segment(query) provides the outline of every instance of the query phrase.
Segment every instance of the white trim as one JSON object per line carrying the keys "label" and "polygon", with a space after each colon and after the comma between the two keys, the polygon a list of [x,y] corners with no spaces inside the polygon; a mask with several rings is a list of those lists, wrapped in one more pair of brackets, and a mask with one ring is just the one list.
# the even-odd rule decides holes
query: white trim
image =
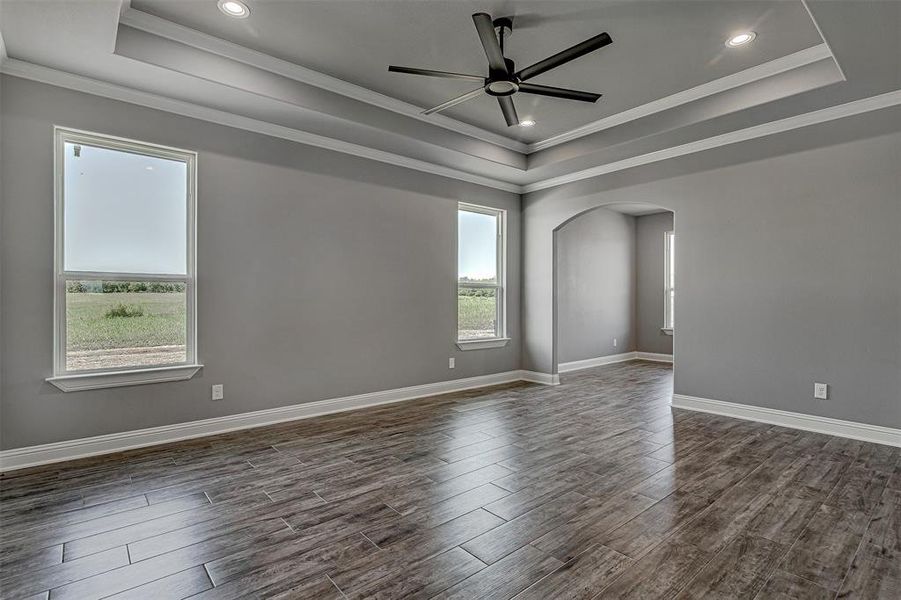
{"label": "white trim", "polygon": [[[461,211],[487,215],[495,218],[497,223],[496,234],[496,271],[495,275],[497,284],[473,282],[460,284],[459,279],[459,267],[456,293],[459,304],[459,288],[482,288],[495,290],[496,296],[496,326],[495,337],[488,340],[457,340],[457,345],[460,350],[471,350],[506,346],[506,341],[498,346],[498,341],[507,340],[506,311],[507,300],[506,279],[506,258],[507,210],[463,202],[458,202],[457,223],[459,223],[459,215]],[[456,239],[458,246],[454,251],[459,257],[459,231]],[[457,315],[457,335],[459,335],[459,309]]]}
{"label": "white trim", "polygon": [[607,365],[635,360],[641,360],[666,363],[673,363],[673,354],[654,353],[633,351],[624,353],[610,355],[562,363],[558,364],[558,373],[564,373]]}
{"label": "white trim", "polygon": [[892,446],[901,447],[901,429],[891,428],[863,423],[835,419],[819,416],[696,397],[679,394],[673,394],[671,406],[675,408],[709,413],[781,426]]}
{"label": "white trim", "polygon": [[431,163],[242,116],[68,73],[10,58],[0,66],[0,72],[10,75],[210,122],[365,158],[514,193],[528,193],[644,165],[830,121],[891,107],[901,104],[901,89],[703,139],[552,178],[522,185],[490,178]]}
{"label": "white trim", "polygon": [[120,23],[132,28],[177,42],[335,93],[525,154],[529,154],[714,95],[826,59],[831,58],[839,65],[826,42],[705,83],[595,121],[540,141],[527,144],[444,115],[422,115],[423,108],[276,57],[225,40],[138,10],[129,8],[121,14]]}
{"label": "white trim", "polygon": [[15,59],[7,59],[0,68],[0,72],[13,76],[172,113],[213,123],[266,135],[428,173],[515,193],[521,193],[522,189],[520,185],[478,175],[397,154],[307,132],[223,111],[65,72]]}
{"label": "white trim", "polygon": [[65,392],[70,392],[168,382],[187,380],[193,377],[204,365],[198,364],[114,371],[83,373],[75,373],[50,377],[44,380]]}
{"label": "white trim", "polygon": [[507,346],[511,338],[502,337],[502,338],[479,339],[465,340],[458,340],[455,345],[462,351],[467,351],[484,349],[499,348]]}
{"label": "white trim", "polygon": [[808,4],[808,0],[800,0],[802,5],[807,12],[810,19],[823,41],[823,43],[827,48],[843,81],[847,81],[847,78],[824,33]]}
{"label": "white trim", "polygon": [[[64,391],[93,389],[188,379],[198,370],[197,329],[196,250],[197,152],[193,151],[101,133],[53,125],[54,172],[54,245],[53,318],[53,377],[46,380]],[[114,280],[119,273],[71,271],[65,270],[65,165],[64,148],[67,143],[76,144],[182,162],[186,165],[185,212],[185,227],[186,257],[185,272],[171,279],[183,283],[186,309],[185,361],[176,364],[152,365],[143,368],[136,366],[88,371],[68,371],[66,354],[67,340],[66,282],[77,278]],[[169,276],[163,273],[140,275],[126,272],[124,280],[154,280]],[[180,371],[160,369],[185,367]]]}
{"label": "white trim", "polygon": [[675,304],[674,291],[675,293],[674,270],[674,256],[675,246],[674,241],[675,237],[673,229],[664,233],[664,287],[663,291],[664,299],[663,331],[671,336],[674,323],[674,315],[673,311]]}
{"label": "white trim", "polygon": [[618,113],[529,145],[527,150],[529,154],[542,150],[664,111],[786,72],[833,57],[831,52],[826,44],[820,44],[723,77]]}
{"label": "white trim", "polygon": [[558,364],[558,373],[564,373],[605,365],[633,360],[637,357],[635,352],[627,352],[625,353],[615,354],[611,355],[567,362]]}
{"label": "white trim", "polygon": [[120,17],[120,24],[174,41],[304,83],[400,114],[499,146],[525,154],[530,146],[524,143],[457,120],[445,115],[422,115],[423,108],[346,81],[198,31],[135,9],[129,9]]}
{"label": "white trim", "polygon": [[547,179],[522,186],[525,194],[631,168],[763,137],[894,106],[901,104],[901,89],[834,106],[777,120],[668,148]]}
{"label": "white trim", "polygon": [[164,426],[0,451],[0,472],[167,443],[341,412],[365,408],[442,394],[520,381],[556,385],[560,382],[556,376],[526,371],[516,370],[505,372],[343,397]]}
{"label": "white trim", "polygon": [[523,370],[524,371],[520,371],[520,380],[545,385],[549,385],[553,386],[560,385],[560,381],[559,374],[555,373],[551,374],[547,373]]}
{"label": "white trim", "polygon": [[642,352],[635,352],[635,359],[640,360],[667,363],[673,363],[673,354]]}

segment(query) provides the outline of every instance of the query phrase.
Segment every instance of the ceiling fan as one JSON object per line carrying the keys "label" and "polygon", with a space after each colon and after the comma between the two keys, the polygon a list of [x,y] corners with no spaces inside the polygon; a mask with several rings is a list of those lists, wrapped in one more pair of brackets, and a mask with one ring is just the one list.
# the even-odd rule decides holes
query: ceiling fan
{"label": "ceiling fan", "polygon": [[387,69],[391,72],[476,81],[480,83],[480,87],[425,111],[421,114],[433,114],[475,98],[484,93],[496,97],[507,125],[511,126],[520,124],[512,96],[517,93],[526,93],[594,103],[600,98],[601,94],[527,83],[529,79],[569,62],[612,43],[611,37],[605,32],[591,38],[518,71],[514,67],[514,62],[504,56],[504,39],[512,30],[512,18],[504,17],[492,20],[491,16],[485,13],[475,13],[472,18],[488,60],[488,77],[474,75],[390,65]]}

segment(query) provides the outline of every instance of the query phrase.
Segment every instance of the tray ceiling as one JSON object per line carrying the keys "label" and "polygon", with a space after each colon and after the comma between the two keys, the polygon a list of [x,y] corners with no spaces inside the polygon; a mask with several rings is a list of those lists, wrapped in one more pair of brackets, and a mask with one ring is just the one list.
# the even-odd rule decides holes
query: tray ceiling
{"label": "tray ceiling", "polygon": [[[474,88],[471,82],[425,78],[386,72],[388,63],[480,74],[484,74],[486,61],[469,15],[484,10],[495,16],[514,16],[514,32],[507,42],[507,54],[521,68],[605,30],[611,34],[614,44],[535,79],[535,83],[595,91],[605,95],[596,105],[522,94],[514,96],[520,117],[536,120],[534,128],[506,128],[495,99],[485,96],[446,111],[446,116],[528,143],[554,136],[606,117],[822,43],[815,26],[800,0],[780,1],[562,1],[512,1],[336,0],[291,2],[247,0],[252,14],[244,20],[225,17],[213,1],[132,0],[130,7],[424,108],[432,106]],[[723,44],[730,34],[745,30],[755,30],[759,38],[747,47],[729,49]]]}

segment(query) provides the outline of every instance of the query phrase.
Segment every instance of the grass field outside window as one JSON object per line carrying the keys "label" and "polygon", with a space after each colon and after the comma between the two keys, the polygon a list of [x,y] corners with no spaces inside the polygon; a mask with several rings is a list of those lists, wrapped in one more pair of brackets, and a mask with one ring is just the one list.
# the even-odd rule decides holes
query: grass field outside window
{"label": "grass field outside window", "polygon": [[458,333],[459,339],[480,339],[497,337],[497,297],[495,289],[477,289],[460,287],[458,293]]}
{"label": "grass field outside window", "polygon": [[160,292],[94,292],[66,291],[66,361],[68,370],[91,370],[101,368],[175,364],[186,361],[186,297],[184,291]]}

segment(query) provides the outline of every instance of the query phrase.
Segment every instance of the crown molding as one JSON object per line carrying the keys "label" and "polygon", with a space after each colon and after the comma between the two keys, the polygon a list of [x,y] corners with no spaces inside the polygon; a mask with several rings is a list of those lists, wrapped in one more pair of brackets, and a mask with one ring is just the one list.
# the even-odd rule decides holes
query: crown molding
{"label": "crown molding", "polygon": [[847,78],[837,58],[832,50],[831,46],[823,31],[808,4],[808,0],[800,0],[801,3],[808,15],[812,23],[823,41],[823,43],[827,48],[842,79],[847,82]]}
{"label": "crown molding", "polygon": [[601,119],[569,131],[528,145],[528,153],[533,153],[642,118],[742,86],[833,57],[826,43],[811,47],[679,92]]}
{"label": "crown molding", "polygon": [[349,82],[272,56],[178,24],[132,8],[123,11],[119,22],[123,25],[180,43],[335,93],[477,139],[525,154],[528,148],[526,144],[443,115],[422,115],[422,108]]}
{"label": "crown molding", "polygon": [[523,186],[523,192],[528,193],[562,185],[606,174],[737,143],[781,133],[788,131],[886,108],[901,104],[901,89],[874,96],[853,101],[847,103],[793,116],[671,147],[556,177],[550,178]]}
{"label": "crown molding", "polygon": [[822,123],[894,106],[901,104],[901,90],[894,91],[702,139],[524,185],[493,179],[432,163],[239,115],[61,71],[8,57],[0,66],[0,72],[10,75],[210,122],[297,142],[330,150],[514,193],[529,193],[631,168]]}
{"label": "crown molding", "polygon": [[520,185],[478,175],[417,159],[263,121],[106,82],[14,59],[7,59],[0,68],[0,72],[22,78],[185,116],[240,129],[259,133],[347,154],[514,193],[521,193],[522,189]]}
{"label": "crown molding", "polygon": [[827,44],[823,43],[706,83],[595,121],[571,130],[531,144],[526,144],[440,114],[422,115],[419,107],[346,81],[196,30],[129,7],[123,10],[120,23],[129,27],[202,50],[391,111],[471,137],[526,154],[530,154],[645,117],[817,62],[825,59],[834,58]]}

